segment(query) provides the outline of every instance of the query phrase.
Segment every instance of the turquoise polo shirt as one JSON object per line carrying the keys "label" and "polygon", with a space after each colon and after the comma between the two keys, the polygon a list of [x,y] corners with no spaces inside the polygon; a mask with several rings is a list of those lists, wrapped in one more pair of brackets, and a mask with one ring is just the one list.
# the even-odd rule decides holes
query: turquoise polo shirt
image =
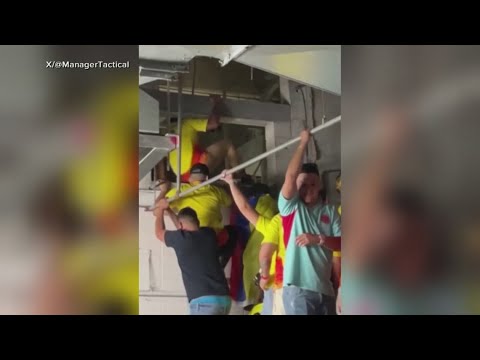
{"label": "turquoise polo shirt", "polygon": [[317,234],[321,234],[327,236],[341,236],[340,218],[334,206],[321,203],[313,207],[307,207],[297,193],[292,199],[286,200],[280,192],[278,203],[279,210],[282,217],[282,221],[284,230],[284,239],[286,252],[284,266],[284,286],[292,285],[304,289],[309,290],[331,296],[335,296],[331,277],[333,252],[326,247],[317,245],[301,247],[297,246],[295,242],[296,237],[304,233]]}

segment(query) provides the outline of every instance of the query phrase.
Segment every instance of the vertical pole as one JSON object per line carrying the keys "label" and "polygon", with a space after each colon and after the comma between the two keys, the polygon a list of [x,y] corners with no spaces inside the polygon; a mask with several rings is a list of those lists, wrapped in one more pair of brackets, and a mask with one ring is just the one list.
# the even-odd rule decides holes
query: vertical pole
{"label": "vertical pole", "polygon": [[178,131],[177,150],[177,193],[180,193],[181,179],[182,170],[181,167],[181,153],[182,131],[182,81],[183,79],[181,74],[178,74],[178,113],[177,122],[178,128],[177,133]]}
{"label": "vertical pole", "polygon": [[170,98],[170,80],[167,80],[167,124],[168,128],[167,132],[170,132],[171,130],[171,117]]}
{"label": "vertical pole", "polygon": [[[171,107],[170,100],[171,102],[170,91],[170,80],[167,80],[167,133],[169,133],[172,131],[171,124]],[[166,166],[167,173],[170,169],[170,163],[167,155]]]}

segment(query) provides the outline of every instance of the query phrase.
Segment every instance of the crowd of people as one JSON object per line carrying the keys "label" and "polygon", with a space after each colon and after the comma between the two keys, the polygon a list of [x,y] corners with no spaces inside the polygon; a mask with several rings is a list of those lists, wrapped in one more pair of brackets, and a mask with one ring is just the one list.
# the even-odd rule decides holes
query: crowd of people
{"label": "crowd of people", "polygon": [[[271,201],[261,209],[258,198],[253,201],[243,193],[235,178],[226,171],[222,172],[222,179],[228,186],[229,190],[213,184],[204,186],[185,197],[176,198],[176,189],[163,192],[158,199],[154,211],[156,237],[167,246],[175,249],[192,315],[225,315],[229,313],[232,305],[231,286],[226,279],[224,267],[233,254],[238,238],[239,226],[232,224],[224,226],[221,209],[233,205],[248,223],[251,234],[244,252],[242,268],[247,298],[257,298],[252,305],[261,304],[261,315],[333,315],[339,312],[338,290],[340,286],[341,210],[325,201],[324,186],[316,163],[302,163],[311,136],[308,130],[302,130],[299,144],[288,165],[283,185],[276,201]],[[216,146],[213,153],[199,149],[196,142],[196,133],[218,126],[219,119],[214,110],[218,102],[214,102],[213,115],[204,120],[184,120],[181,126],[193,130],[182,132],[181,145],[189,148],[182,154],[182,192],[208,179],[213,158],[224,155],[238,162],[235,150],[228,144]],[[164,219],[166,215],[170,217],[177,230],[166,230]],[[171,159],[172,164],[176,162],[175,154]],[[186,174],[183,166],[190,168]],[[274,200],[267,194],[266,199]]]}

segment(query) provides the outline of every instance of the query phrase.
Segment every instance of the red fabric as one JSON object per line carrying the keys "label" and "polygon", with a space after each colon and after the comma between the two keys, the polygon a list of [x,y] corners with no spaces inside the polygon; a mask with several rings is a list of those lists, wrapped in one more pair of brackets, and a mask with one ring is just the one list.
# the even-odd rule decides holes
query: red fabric
{"label": "red fabric", "polygon": [[220,247],[224,246],[227,242],[229,238],[229,236],[228,232],[225,228],[218,232],[217,235],[217,242]]}
{"label": "red fabric", "polygon": [[[285,246],[285,250],[287,247],[291,232],[293,227],[294,219],[296,212],[295,211],[289,215],[285,216],[281,216],[283,229],[284,238],[279,240],[284,242]],[[284,268],[282,259],[277,255],[276,260],[275,267],[275,284],[283,284],[283,272]]]}
{"label": "red fabric", "polygon": [[[242,232],[242,227],[237,227],[237,231],[235,232],[236,240],[236,245],[231,260],[230,289],[230,295],[233,300],[239,302],[244,301],[246,298],[245,291],[243,283],[243,255],[248,237],[246,233]],[[239,211],[233,205],[230,214],[230,224],[238,224]]]}
{"label": "red fabric", "polygon": [[324,215],[321,216],[321,222],[326,224],[330,224],[330,220],[329,216],[324,214]]}
{"label": "red fabric", "polygon": [[[195,144],[193,148],[193,152],[190,166],[192,166],[198,163],[202,163],[206,165],[206,152],[200,147],[196,144]],[[189,173],[190,169],[188,169],[185,173],[181,175],[181,182],[186,183],[188,183],[190,174]],[[176,138],[171,138],[172,142],[176,145]]]}
{"label": "red fabric", "polygon": [[184,173],[186,174],[182,174],[181,177],[181,182],[184,183],[188,183],[189,181],[189,173]]}
{"label": "red fabric", "polygon": [[288,244],[293,225],[296,212],[295,210],[294,212],[286,216],[282,216],[282,224],[284,232],[284,239],[285,249],[287,249]]}
{"label": "red fabric", "polygon": [[276,285],[280,285],[283,284],[283,269],[284,271],[283,263],[282,259],[278,256],[276,256],[275,262],[276,260],[275,267],[275,275],[274,282]]}
{"label": "red fabric", "polygon": [[230,297],[236,301],[244,301],[245,295],[243,284],[243,250],[241,246],[238,241],[231,259],[230,292]]}

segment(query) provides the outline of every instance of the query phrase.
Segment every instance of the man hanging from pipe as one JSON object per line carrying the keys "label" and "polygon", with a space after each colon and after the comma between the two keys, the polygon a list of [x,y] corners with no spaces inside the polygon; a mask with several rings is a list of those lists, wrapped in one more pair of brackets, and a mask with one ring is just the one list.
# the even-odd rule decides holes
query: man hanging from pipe
{"label": "man hanging from pipe", "polygon": [[[212,109],[208,118],[202,118],[198,119],[188,118],[182,120],[182,132],[180,141],[181,151],[181,181],[185,183],[189,181],[189,171],[192,165],[199,163],[205,164],[209,168],[211,172],[224,168],[226,159],[228,163],[228,169],[239,165],[239,158],[235,148],[230,141],[226,140],[219,141],[203,149],[198,145],[198,133],[203,132],[210,131],[218,129],[220,125],[220,108],[222,104],[222,99],[218,96],[211,96]],[[178,174],[178,163],[177,161],[178,151],[174,150],[169,155],[170,167],[175,174]],[[244,176],[246,172],[242,171],[238,176]],[[176,143],[176,138],[171,139]]]}
{"label": "man hanging from pipe", "polygon": [[334,207],[323,203],[321,199],[320,192],[323,186],[316,164],[302,164],[302,159],[311,136],[308,130],[303,130],[301,134],[301,140],[288,166],[283,186],[279,195],[278,205],[283,224],[286,252],[285,256],[283,285],[283,298],[286,315],[324,315],[335,314],[335,294],[331,280],[333,250],[340,251],[340,219]]}

